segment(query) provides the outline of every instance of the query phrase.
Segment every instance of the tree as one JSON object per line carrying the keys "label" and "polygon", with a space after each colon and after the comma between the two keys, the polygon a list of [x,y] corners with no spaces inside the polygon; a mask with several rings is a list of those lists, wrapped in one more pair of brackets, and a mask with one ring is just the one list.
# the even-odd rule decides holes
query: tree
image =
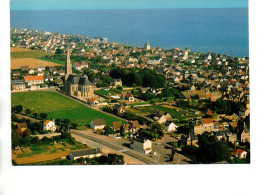
{"label": "tree", "polygon": [[40,113],[40,118],[44,120],[48,119],[47,118],[47,114],[45,113]]}
{"label": "tree", "polygon": [[31,110],[30,109],[26,109],[25,112],[28,116],[31,112]]}
{"label": "tree", "polygon": [[55,54],[60,55],[58,54],[63,54],[64,51],[61,49],[56,49]]}
{"label": "tree", "polygon": [[70,120],[68,119],[64,119],[63,121],[63,125],[64,125],[66,130],[70,130],[69,129]]}
{"label": "tree", "polygon": [[38,119],[36,118],[38,118],[38,113],[33,113],[34,118]]}
{"label": "tree", "polygon": [[124,156],[122,155],[113,154],[109,153],[108,156],[108,164],[113,165],[118,165],[126,163],[124,161]]}
{"label": "tree", "polygon": [[23,108],[23,106],[21,105],[17,105],[17,107],[16,105],[14,109],[15,111],[15,112],[19,114],[20,113],[22,112]]}
{"label": "tree", "polygon": [[228,161],[230,160],[230,156],[229,147],[223,140],[219,141],[217,140],[215,136],[210,136],[206,133],[205,133],[200,136],[199,135],[199,140],[198,142],[199,148],[196,153],[196,158],[199,162],[206,163],[212,163],[222,161]]}
{"label": "tree", "polygon": [[76,123],[71,123],[72,128],[75,129],[77,128],[78,124]]}
{"label": "tree", "polygon": [[106,135],[115,134],[114,130],[108,126],[107,126],[103,129],[105,130],[104,134]]}

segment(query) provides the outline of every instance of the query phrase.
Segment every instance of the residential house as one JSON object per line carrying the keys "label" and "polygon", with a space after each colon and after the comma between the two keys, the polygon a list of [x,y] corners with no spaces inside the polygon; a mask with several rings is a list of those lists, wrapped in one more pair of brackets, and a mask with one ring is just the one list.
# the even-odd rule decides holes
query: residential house
{"label": "residential house", "polygon": [[247,154],[248,153],[244,150],[239,148],[237,149],[236,150],[236,157],[241,158],[239,159],[243,159],[246,158]]}
{"label": "residential house", "polygon": [[235,144],[236,146],[237,142],[237,134],[236,133],[232,133],[229,135],[228,136],[227,140],[233,144]]}
{"label": "residential house", "polygon": [[106,125],[106,121],[103,119],[93,119],[90,123],[90,127],[95,130],[100,129],[104,129]]}
{"label": "residential house", "polygon": [[102,153],[100,149],[99,148],[95,148],[93,149],[89,149],[77,151],[74,151],[69,154],[69,158],[72,160],[75,160],[81,158],[89,158],[100,157]]}
{"label": "residential house", "polygon": [[122,122],[120,121],[115,121],[117,122],[112,122],[112,126],[114,131],[119,131],[120,130],[122,126]]}
{"label": "residential house", "polygon": [[121,79],[113,79],[114,86],[122,86],[122,82]]}
{"label": "residential house", "polygon": [[131,148],[135,150],[139,151],[146,154],[150,153],[152,150],[152,141],[147,139],[141,138],[135,138],[131,141],[130,145],[130,149]]}
{"label": "residential house", "polygon": [[77,70],[81,71],[81,64],[79,62],[75,62],[74,64],[73,62],[73,68]]}
{"label": "residential house", "polygon": [[55,132],[56,130],[56,126],[54,120],[53,121],[49,120],[46,120],[43,124],[43,130],[45,130]]}
{"label": "residential house", "polygon": [[156,113],[157,114],[152,115],[153,120],[154,120],[161,124],[165,123],[167,121],[172,121],[172,118],[170,114],[166,112],[160,111]]}
{"label": "residential house", "polygon": [[91,106],[97,105],[99,103],[97,99],[98,98],[90,98],[89,97],[88,102]]}
{"label": "residential house", "polygon": [[169,132],[173,132],[177,131],[178,126],[172,122],[169,122],[165,124],[166,128],[166,131]]}
{"label": "residential house", "polygon": [[24,136],[28,135],[29,132],[27,128],[27,123],[14,123],[14,124],[17,129],[16,130],[17,134],[22,135],[20,136]]}
{"label": "residential house", "polygon": [[113,111],[119,115],[124,113],[125,112],[124,108],[122,104],[117,104],[113,106]]}
{"label": "residential house", "polygon": [[192,120],[189,124],[190,128],[190,132],[194,133],[195,135],[204,133],[205,132],[210,132],[214,131],[214,124],[212,119],[208,118],[203,118],[205,119],[201,119],[197,120],[199,119]]}
{"label": "residential house", "polygon": [[45,70],[45,67],[40,66],[35,69],[39,72],[43,72],[41,71]]}
{"label": "residential house", "polygon": [[31,75],[35,73],[34,69],[31,69],[27,72]]}
{"label": "residential house", "polygon": [[137,120],[135,121],[130,121],[125,124],[123,128],[124,132],[131,132],[135,133],[136,131],[140,130],[140,125],[138,121]]}
{"label": "residential house", "polygon": [[130,92],[122,92],[121,97],[121,99],[129,101],[134,101],[134,97],[132,93]]}

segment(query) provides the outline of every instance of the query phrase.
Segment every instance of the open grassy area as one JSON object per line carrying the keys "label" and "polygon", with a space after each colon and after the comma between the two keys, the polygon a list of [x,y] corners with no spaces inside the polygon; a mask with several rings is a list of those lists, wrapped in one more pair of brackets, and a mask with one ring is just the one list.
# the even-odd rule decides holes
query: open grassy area
{"label": "open grassy area", "polygon": [[104,118],[107,124],[111,125],[113,121],[119,121],[119,119],[101,112],[94,110],[76,102],[65,97],[55,92],[43,91],[31,91],[33,92],[12,93],[11,96],[12,106],[18,105],[22,105],[25,109],[29,109],[33,112],[43,113],[47,113],[49,118],[54,118],[54,119],[58,118],[63,119],[67,118],[72,122],[78,123],[79,127],[82,127],[89,124],[91,120],[96,119]]}
{"label": "open grassy area", "polygon": [[39,58],[37,58],[37,59],[45,61],[54,63],[62,65],[65,65],[65,61],[63,61],[55,59]]}
{"label": "open grassy area", "polygon": [[15,52],[11,52],[11,59],[26,58],[39,58],[43,57],[47,55],[54,55],[54,54],[41,51],[35,50],[29,50],[27,51],[21,51]]}

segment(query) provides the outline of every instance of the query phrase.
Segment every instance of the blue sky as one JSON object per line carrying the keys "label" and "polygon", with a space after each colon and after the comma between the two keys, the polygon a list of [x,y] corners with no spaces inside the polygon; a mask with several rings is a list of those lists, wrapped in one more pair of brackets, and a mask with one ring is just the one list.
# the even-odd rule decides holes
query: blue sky
{"label": "blue sky", "polygon": [[233,8],[248,7],[248,0],[11,0],[11,10],[49,10],[72,9],[154,9],[158,8],[162,9],[167,8]]}

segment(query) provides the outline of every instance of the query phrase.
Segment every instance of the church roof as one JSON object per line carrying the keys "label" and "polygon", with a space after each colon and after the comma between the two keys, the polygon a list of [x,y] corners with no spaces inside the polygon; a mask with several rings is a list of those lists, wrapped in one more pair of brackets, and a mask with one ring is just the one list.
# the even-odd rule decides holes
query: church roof
{"label": "church roof", "polygon": [[85,85],[89,85],[93,84],[89,81],[87,76],[81,76],[69,75],[69,78],[68,76],[67,82],[69,82],[71,84]]}

